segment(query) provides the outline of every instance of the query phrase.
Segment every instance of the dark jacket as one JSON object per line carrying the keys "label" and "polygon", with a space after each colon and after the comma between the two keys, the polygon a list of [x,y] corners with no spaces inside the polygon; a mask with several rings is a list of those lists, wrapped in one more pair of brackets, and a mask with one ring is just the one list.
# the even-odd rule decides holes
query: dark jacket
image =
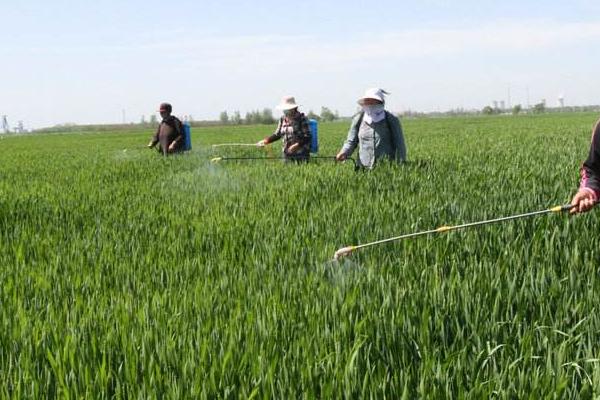
{"label": "dark jacket", "polygon": [[162,120],[158,127],[156,132],[153,137],[152,142],[153,145],[160,144],[159,151],[165,154],[169,153],[168,149],[171,144],[175,142],[175,148],[172,153],[183,151],[185,143],[183,125],[181,121],[176,117],[171,115]]}
{"label": "dark jacket", "polygon": [[600,119],[596,124],[592,136],[592,140],[588,156],[581,169],[581,179],[580,188],[586,188],[594,193],[596,199],[600,199]]}

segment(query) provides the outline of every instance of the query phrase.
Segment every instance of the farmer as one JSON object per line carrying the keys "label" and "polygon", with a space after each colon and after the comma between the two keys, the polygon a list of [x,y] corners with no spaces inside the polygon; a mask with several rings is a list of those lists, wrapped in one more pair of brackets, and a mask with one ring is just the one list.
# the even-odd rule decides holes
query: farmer
{"label": "farmer", "polygon": [[336,158],[339,162],[348,158],[358,146],[359,148],[358,165],[371,169],[379,160],[384,159],[400,163],[406,161],[406,148],[401,125],[399,119],[385,110],[385,95],[390,94],[381,89],[373,88],[367,90],[362,98],[357,103],[363,108],[353,119],[346,141]]}
{"label": "farmer", "polygon": [[307,162],[310,156],[311,132],[310,133],[308,118],[298,110],[299,105],[296,102],[294,97],[288,96],[283,98],[281,102],[275,109],[283,111],[284,115],[279,121],[276,131],[268,137],[256,143],[257,146],[262,147],[283,138],[283,156],[286,161]]}
{"label": "farmer", "polygon": [[571,209],[571,213],[577,213],[586,212],[593,208],[600,197],[600,119],[596,124],[592,136],[592,142],[590,147],[589,154],[580,171],[581,175],[580,187],[570,203],[575,207]]}
{"label": "farmer", "polygon": [[185,142],[182,122],[176,117],[172,115],[172,106],[168,103],[161,103],[159,109],[162,120],[157,130],[148,146],[149,148],[153,148],[158,144],[160,144],[158,151],[165,155],[183,151]]}

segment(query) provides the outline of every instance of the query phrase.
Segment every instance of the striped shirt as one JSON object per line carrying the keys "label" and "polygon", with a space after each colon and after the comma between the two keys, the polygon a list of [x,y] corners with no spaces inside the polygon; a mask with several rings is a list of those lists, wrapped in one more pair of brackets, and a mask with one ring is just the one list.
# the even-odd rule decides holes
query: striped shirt
{"label": "striped shirt", "polygon": [[[265,139],[265,143],[271,143],[280,139],[283,141],[283,153],[285,157],[302,158],[308,158],[310,154],[311,134],[308,119],[304,114],[298,112],[296,115],[290,118],[286,117],[282,117],[279,121],[276,131],[272,135]],[[289,152],[289,147],[297,143],[301,146],[296,152],[292,153]]]}

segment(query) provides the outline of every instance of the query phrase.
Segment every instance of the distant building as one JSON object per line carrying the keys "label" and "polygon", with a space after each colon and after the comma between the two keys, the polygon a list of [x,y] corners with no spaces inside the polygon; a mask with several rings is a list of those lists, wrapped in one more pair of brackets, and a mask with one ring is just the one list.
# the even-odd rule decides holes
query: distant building
{"label": "distant building", "polygon": [[2,117],[2,132],[6,134],[10,132],[10,128],[7,120],[7,116],[5,115],[3,116]]}

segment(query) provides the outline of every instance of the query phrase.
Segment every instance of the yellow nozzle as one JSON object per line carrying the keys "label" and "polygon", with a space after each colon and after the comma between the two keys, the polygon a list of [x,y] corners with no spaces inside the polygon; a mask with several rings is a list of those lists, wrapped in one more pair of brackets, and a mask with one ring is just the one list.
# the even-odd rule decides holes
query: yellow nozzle
{"label": "yellow nozzle", "polygon": [[216,158],[211,159],[211,162],[216,163],[222,160],[224,158],[220,157],[216,157]]}
{"label": "yellow nozzle", "polygon": [[453,229],[453,227],[451,226],[442,226],[438,228],[437,227],[436,232],[441,233],[449,231]]}
{"label": "yellow nozzle", "polygon": [[562,206],[557,206],[549,209],[551,210],[549,211],[554,212],[561,212],[563,210]]}
{"label": "yellow nozzle", "polygon": [[356,246],[349,246],[340,249],[335,252],[334,256],[334,260],[338,260],[341,257],[348,255],[358,247]]}

